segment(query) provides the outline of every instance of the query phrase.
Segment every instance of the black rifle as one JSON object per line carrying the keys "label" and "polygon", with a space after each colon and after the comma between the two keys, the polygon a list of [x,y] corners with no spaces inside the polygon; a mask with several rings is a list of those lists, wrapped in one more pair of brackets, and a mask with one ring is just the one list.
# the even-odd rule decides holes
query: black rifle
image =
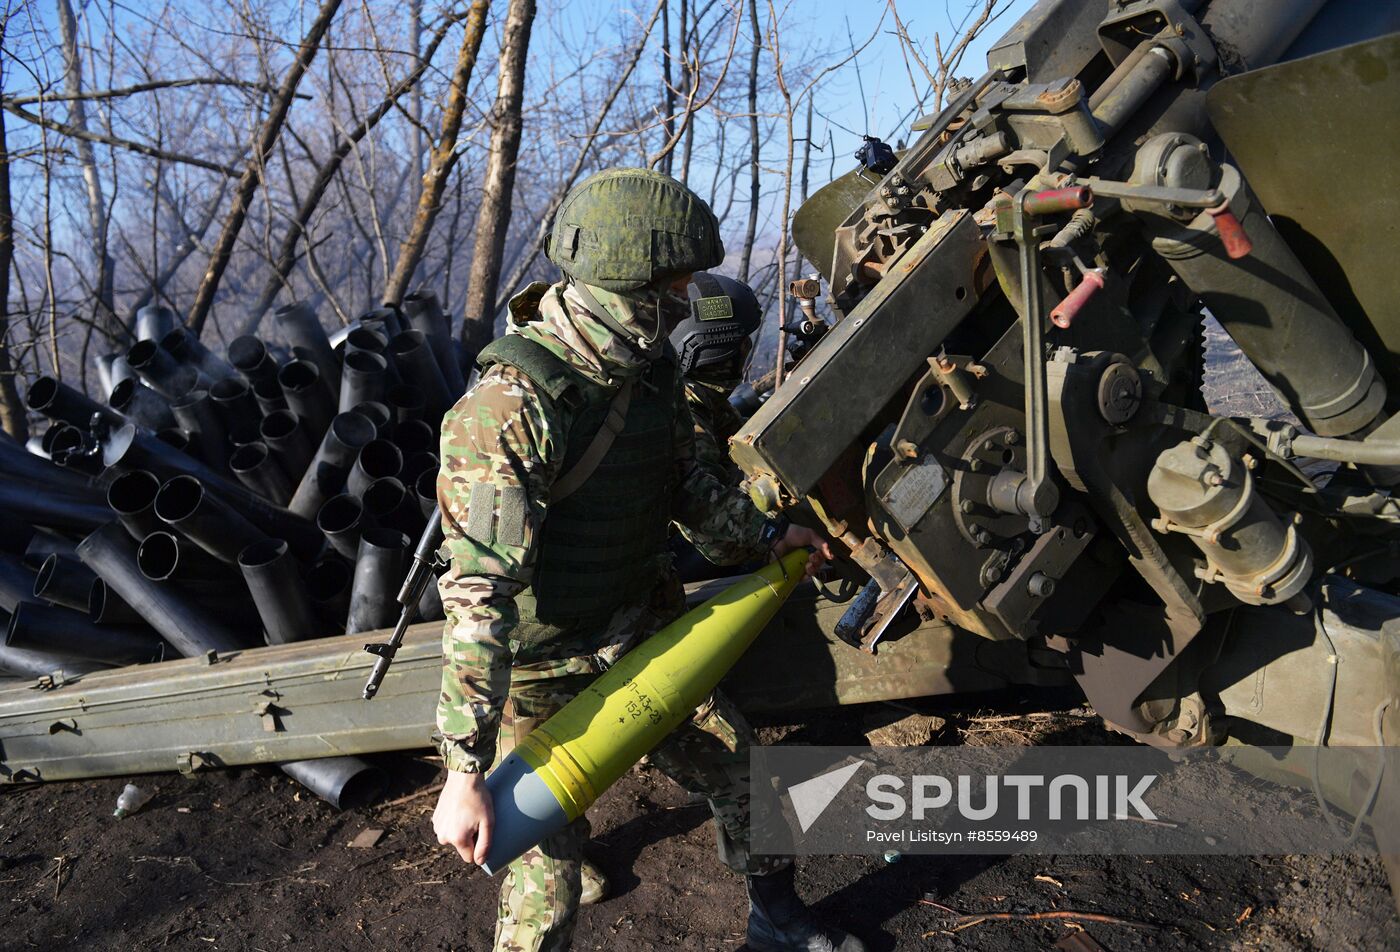
{"label": "black rifle", "polygon": [[388,642],[365,644],[364,650],[378,657],[364,688],[363,698],[368,701],[375,697],[409,626],[413,621],[421,598],[428,584],[435,582],[434,567],[438,564],[437,553],[443,542],[440,508],[435,507],[413,553],[412,564],[396,599],[401,607],[401,615]]}

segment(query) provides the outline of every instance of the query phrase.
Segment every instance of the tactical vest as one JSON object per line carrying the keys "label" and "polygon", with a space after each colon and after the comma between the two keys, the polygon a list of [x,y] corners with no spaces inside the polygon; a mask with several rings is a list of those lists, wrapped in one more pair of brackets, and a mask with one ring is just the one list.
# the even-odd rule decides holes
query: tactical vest
{"label": "tactical vest", "polygon": [[[663,565],[674,485],[674,425],[677,408],[676,364],[669,355],[653,362],[635,387],[624,426],[590,476],[566,499],[549,503],[536,545],[536,558],[531,586],[516,598],[520,622],[511,637],[522,642],[554,641],[587,634],[590,627],[601,627],[620,608],[646,598],[656,583]],[[492,364],[510,365],[528,377],[552,403],[571,412],[559,475],[572,470],[602,426],[615,393],[583,375],[541,345],[511,333],[491,343],[478,356],[483,371]]]}

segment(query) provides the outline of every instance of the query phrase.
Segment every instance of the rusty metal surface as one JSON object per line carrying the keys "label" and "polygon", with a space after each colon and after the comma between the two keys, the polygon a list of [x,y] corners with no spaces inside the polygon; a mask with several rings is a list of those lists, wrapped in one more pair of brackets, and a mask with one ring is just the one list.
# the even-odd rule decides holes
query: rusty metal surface
{"label": "rusty metal surface", "polygon": [[[234,652],[217,660],[187,659],[94,673],[47,692],[25,685],[0,689],[0,781],[50,780],[274,762],[428,746],[439,686],[441,622],[411,627],[375,701],[363,702],[359,691],[375,659],[361,649],[364,642],[379,637],[373,632]],[[1012,652],[941,624],[893,634],[877,658],[844,644],[831,633],[844,606],[817,598],[811,586],[804,586],[726,680],[725,688],[745,710],[768,712],[998,688],[1019,677],[1039,683],[1043,676],[1031,670],[1023,645]],[[713,592],[714,585],[695,589],[695,599]]]}

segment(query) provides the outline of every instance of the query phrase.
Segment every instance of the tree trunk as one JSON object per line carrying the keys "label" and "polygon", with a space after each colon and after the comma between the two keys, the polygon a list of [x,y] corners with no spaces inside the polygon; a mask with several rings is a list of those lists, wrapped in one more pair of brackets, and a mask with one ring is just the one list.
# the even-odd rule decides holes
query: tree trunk
{"label": "tree trunk", "polygon": [[472,356],[494,337],[495,302],[509,225],[518,151],[522,130],[522,107],[527,55],[536,0],[511,0],[503,35],[497,96],[492,113],[493,129],[476,226],[476,234],[469,276],[461,341]]}
{"label": "tree trunk", "polygon": [[753,248],[755,241],[761,194],[760,171],[760,149],[757,92],[759,58],[762,45],[762,37],[760,32],[756,0],[750,0],[749,5],[752,49],[749,67],[747,98],[750,134],[750,192],[747,222],[739,269],[739,280],[747,284],[750,274]]}
{"label": "tree trunk", "polygon": [[[410,92],[409,113],[412,120],[412,143],[416,180],[421,183],[424,172],[423,104],[421,86],[415,82]],[[422,62],[421,37],[423,29],[423,0],[410,0],[409,7],[410,51],[415,63]]]}
{"label": "tree trunk", "polygon": [[[684,89],[690,89],[692,84],[691,64],[689,46],[689,39],[692,28],[689,22],[688,0],[680,0],[678,17],[679,21],[679,49],[681,57],[681,73],[680,86]],[[677,177],[683,183],[688,185],[694,136],[695,122],[690,122],[685,129],[682,145],[682,157],[680,173]],[[697,21],[693,28],[696,35],[696,70],[699,62],[698,51],[700,42],[698,34],[699,25]]]}
{"label": "tree trunk", "polygon": [[[10,159],[8,153],[4,113],[0,110],[0,427],[22,445],[29,437],[26,413],[18,392],[15,375],[17,368],[11,356],[9,329],[9,299],[11,266],[14,248],[13,218],[10,190]],[[0,56],[0,90],[3,90],[5,58]],[[3,38],[3,21],[0,21],[0,38]]]}
{"label": "tree trunk", "polygon": [[300,81],[319,49],[322,40],[342,0],[323,0],[315,21],[299,46],[296,57],[275,95],[235,192],[234,203],[211,256],[209,264],[199,286],[187,323],[197,338],[200,334],[211,310],[214,299],[264,172],[265,164],[275,147]]}
{"label": "tree trunk", "polygon": [[[109,226],[105,199],[92,143],[85,139],[77,139],[74,144],[81,169],[86,193],[90,239],[97,269],[95,310],[103,312],[102,319],[116,331],[118,323],[114,302],[114,261],[108,249]],[[65,70],[65,91],[72,99],[67,103],[69,124],[78,129],[87,131],[87,121],[82,84],[82,66],[77,43],[77,25],[69,0],[56,0],[61,32]]]}
{"label": "tree trunk", "polygon": [[[533,240],[528,243],[513,268],[506,285],[508,292],[514,289],[525,277],[543,249],[558,209],[583,170],[595,140],[599,137],[602,126],[638,64],[666,0],[659,0],[633,47],[623,68],[604,100],[584,137],[571,169],[556,189],[539,221]],[[507,298],[498,298],[492,310],[498,312],[506,306]]]}
{"label": "tree trunk", "polygon": [[466,19],[466,28],[444,109],[440,139],[433,148],[414,218],[407,236],[401,245],[395,266],[383,296],[384,302],[396,304],[402,300],[424,253],[433,224],[441,207],[442,197],[458,157],[457,149],[469,84],[483,37],[488,0],[473,0]]}
{"label": "tree trunk", "polygon": [[[661,45],[663,92],[662,117],[663,142],[670,142],[674,132],[674,122],[673,115],[676,103],[675,90],[672,81],[670,38],[670,16],[669,1],[663,5],[662,16],[662,36]],[[671,175],[672,163],[672,155],[669,151],[663,156],[660,171]]]}

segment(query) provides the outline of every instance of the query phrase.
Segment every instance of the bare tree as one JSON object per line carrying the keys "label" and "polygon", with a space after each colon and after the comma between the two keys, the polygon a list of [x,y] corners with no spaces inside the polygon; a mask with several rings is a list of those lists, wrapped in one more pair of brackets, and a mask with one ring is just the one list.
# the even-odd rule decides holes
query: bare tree
{"label": "bare tree", "polygon": [[773,59],[775,80],[784,105],[783,116],[786,148],[775,277],[777,306],[776,312],[778,332],[775,372],[775,386],[781,385],[785,373],[786,341],[781,328],[786,325],[788,297],[787,285],[790,226],[796,140],[794,126],[795,113],[802,100],[811,96],[818,84],[827,74],[853,60],[872,42],[883,24],[883,12],[870,36],[858,48],[853,42],[849,56],[826,66],[795,93],[789,84],[781,47],[779,15],[774,7],[774,0],[768,0],[769,16],[767,44]]}
{"label": "bare tree", "polygon": [[233,205],[196,294],[188,319],[189,326],[196,336],[200,334],[211,309],[215,295],[228,264],[254,196],[265,175],[265,162],[271,157],[302,76],[316,55],[324,36],[342,0],[323,0],[315,20],[299,47],[295,58],[270,104],[269,111],[256,137],[254,148],[236,188]]}
{"label": "bare tree", "polygon": [[497,97],[491,114],[492,136],[482,189],[461,334],[461,339],[469,354],[478,353],[494,336],[495,303],[511,214],[512,198],[522,126],[521,108],[524,94],[526,63],[532,24],[535,14],[535,0],[511,0],[503,33]]}
{"label": "bare tree", "polygon": [[331,155],[317,168],[316,173],[294,216],[288,221],[284,235],[274,259],[273,271],[241,330],[243,334],[255,334],[263,317],[285,284],[297,260],[297,249],[312,217],[330,186],[335,180],[344,161],[356,144],[372,131],[385,116],[389,114],[405,94],[420,89],[419,83],[449,30],[461,18],[455,15],[449,17],[439,26],[412,70],[393,86],[383,100],[351,130],[340,138]]}
{"label": "bare tree", "polygon": [[[951,44],[945,51],[943,36],[938,32],[933,33],[934,55],[934,67],[931,71],[919,45],[910,37],[906,24],[901,18],[895,0],[887,0],[887,8],[893,19],[907,64],[910,57],[919,68],[929,85],[928,99],[934,109],[940,108],[954,71],[958,68],[971,43],[992,22],[1009,8],[1011,0],[977,0],[970,4],[967,15],[951,36]],[[918,90],[911,71],[910,80],[917,96]],[[925,98],[920,95],[919,99],[921,106]]]}
{"label": "bare tree", "polygon": [[760,187],[760,149],[758,103],[758,81],[759,59],[763,44],[758,15],[757,0],[749,0],[749,15],[751,31],[751,46],[748,76],[748,96],[747,100],[750,137],[750,183],[748,212],[739,268],[739,281],[748,282],[750,277],[753,247],[756,239],[761,192]]}
{"label": "bare tree", "polygon": [[[77,139],[75,146],[86,190],[89,236],[97,266],[95,310],[101,309],[103,321],[116,321],[114,298],[114,262],[108,250],[109,227],[106,203],[92,142],[86,139]],[[57,0],[57,10],[62,38],[64,64],[65,88],[68,98],[68,119],[74,128],[86,131],[88,127],[82,81],[82,65],[78,49],[77,26],[69,0]]]}
{"label": "bare tree", "polygon": [[[19,396],[15,376],[18,361],[12,360],[12,352],[9,304],[11,268],[15,244],[11,188],[10,157],[4,113],[0,110],[0,428],[21,443],[28,439],[28,426],[24,408]],[[2,46],[9,18],[8,12],[0,17],[0,46]],[[0,92],[4,89],[6,58],[0,54]]]}
{"label": "bare tree", "polygon": [[467,103],[468,89],[484,33],[488,0],[474,0],[466,17],[466,28],[449,89],[446,94],[440,136],[433,148],[416,211],[407,236],[401,245],[395,266],[383,296],[385,302],[398,302],[402,300],[424,253],[433,224],[439,212],[448,181],[460,155],[458,140]]}
{"label": "bare tree", "polygon": [[[556,214],[565,197],[585,168],[601,129],[621,93],[627,85],[643,53],[666,0],[659,0],[627,58],[625,64],[607,93],[582,141],[571,167],[556,187],[545,211],[540,217],[533,239],[528,245],[504,285],[508,294],[521,283],[543,249]],[[505,299],[497,299],[493,310],[498,313],[506,304]]]}
{"label": "bare tree", "polygon": [[77,140],[103,144],[127,150],[150,157],[166,161],[184,164],[232,176],[240,174],[235,167],[201,157],[158,148],[149,144],[104,133],[81,129],[43,115],[33,113],[6,99],[0,106],[6,111],[33,124]]}
{"label": "bare tree", "polygon": [[[747,236],[747,276],[769,302],[777,296],[780,250],[793,268],[792,246],[778,234],[785,132],[791,111],[802,143],[804,86],[830,54],[799,30],[784,33],[783,69],[791,104],[775,84],[762,25],[775,11],[757,0],[652,0],[623,26],[569,4],[501,3],[498,89],[474,72],[491,4],[455,2],[437,19],[423,0],[341,2],[317,44],[280,39],[278,17],[301,16],[307,27],[334,5],[222,0],[193,5],[164,0],[142,4],[10,1],[23,14],[10,20],[0,105],[6,113],[13,210],[6,356],[19,374],[59,371],[85,387],[88,348],[110,349],[123,335],[105,319],[104,295],[121,316],[152,300],[189,312],[204,330],[224,338],[256,330],[268,309],[287,300],[313,299],[344,321],[429,279],[444,301],[466,315],[464,341],[484,344],[508,294],[533,275],[545,276],[541,250],[565,194],[590,171],[623,163],[667,168],[708,195],[736,254]],[[95,171],[106,223],[105,269],[98,260],[87,171]],[[813,142],[795,152],[789,191],[795,203],[808,160]],[[54,10],[62,3],[77,17],[67,36]],[[775,3],[779,19],[793,20],[793,7]],[[742,67],[732,57],[755,36]],[[529,13],[529,47],[517,41]],[[441,57],[463,45],[454,63]]]}
{"label": "bare tree", "polygon": [[728,74],[742,21],[742,14],[736,11],[733,28],[727,52],[708,94],[700,98],[702,77],[698,62],[691,65],[695,66],[684,74],[690,77],[690,83],[685,91],[685,101],[679,115],[668,114],[663,124],[664,140],[660,150],[649,158],[648,165],[654,168],[661,162],[663,170],[670,174],[674,150],[692,127],[697,113],[708,106],[721,89]]}

